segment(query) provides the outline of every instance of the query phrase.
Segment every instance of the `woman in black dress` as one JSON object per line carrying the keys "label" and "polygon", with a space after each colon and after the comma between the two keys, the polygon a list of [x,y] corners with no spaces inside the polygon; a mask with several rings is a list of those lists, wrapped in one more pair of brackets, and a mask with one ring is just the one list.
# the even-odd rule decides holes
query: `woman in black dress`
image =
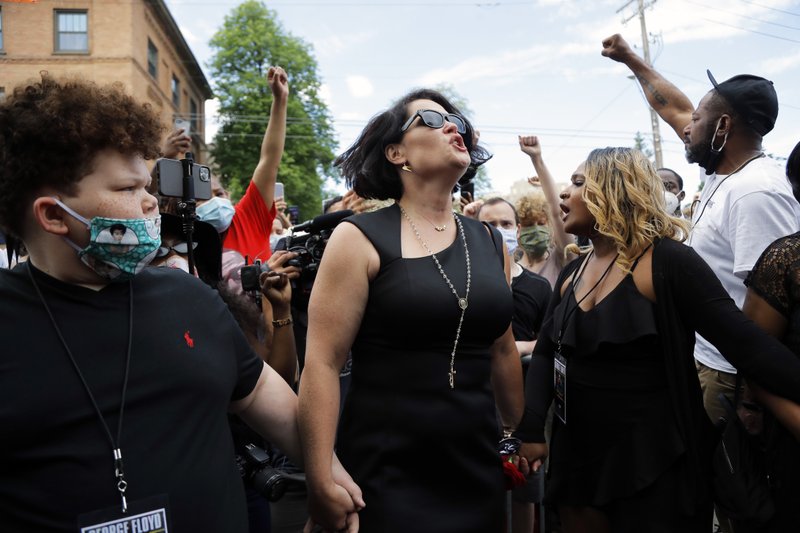
{"label": "woman in black dress", "polygon": [[663,186],[652,165],[640,151],[625,147],[594,150],[572,175],[571,184],[562,194],[561,206],[566,232],[592,239],[593,251],[567,265],[561,275],[527,375],[525,416],[517,434],[524,442],[521,454],[532,462],[548,453],[543,434],[545,413],[552,400],[557,415],[550,444],[550,463],[547,499],[558,507],[564,533],[687,532],[707,533],[711,528],[710,458],[718,436],[703,408],[692,352],[696,331],[712,342],[744,375],[778,393],[800,400],[800,360],[746,319],[721,286],[713,272],[692,249],[680,243],[687,231],[686,223],[665,213]]}
{"label": "woman in black dress", "polygon": [[[452,212],[452,190],[463,174],[489,157],[475,142],[472,127],[449,101],[435,91],[423,90],[408,94],[392,108],[372,118],[355,144],[336,161],[359,197],[396,200],[392,206],[348,219],[335,230],[326,249],[310,301],[307,353],[300,388],[300,416],[312,519],[326,529],[358,526],[365,532],[487,533],[501,530],[504,511],[503,466],[496,447],[501,433],[495,413],[499,411],[503,426],[511,426],[523,412],[521,365],[510,327],[512,307],[507,256],[499,232]],[[365,506],[359,510],[347,493],[332,482],[331,463],[339,409],[339,371],[352,347],[352,379],[335,439],[338,456],[362,490]]]}
{"label": "woman in black dress", "polygon": [[[800,358],[800,232],[776,240],[764,251],[745,282],[748,288],[743,308],[744,313],[763,329],[780,340]],[[775,515],[758,533],[774,533],[796,530],[800,521],[800,412],[800,405],[769,393],[761,388],[751,384],[751,389],[756,400],[768,408],[770,413],[764,413],[762,435],[765,450],[764,459],[771,482],[772,497],[775,505]],[[800,202],[800,143],[798,143],[787,160],[786,172],[796,197]]]}

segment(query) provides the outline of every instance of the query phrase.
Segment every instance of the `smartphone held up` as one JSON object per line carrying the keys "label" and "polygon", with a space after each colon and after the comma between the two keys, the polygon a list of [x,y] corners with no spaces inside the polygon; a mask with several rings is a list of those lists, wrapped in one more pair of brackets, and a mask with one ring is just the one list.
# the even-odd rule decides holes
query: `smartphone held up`
{"label": "smartphone held up", "polygon": [[191,122],[185,118],[177,117],[174,120],[174,126],[175,130],[183,130],[183,135],[190,136],[192,135],[191,128]]}
{"label": "smartphone held up", "polygon": [[[179,198],[183,198],[184,194],[184,173],[182,161],[173,159],[162,158],[157,161],[156,166],[156,173],[158,180],[159,193],[163,196]],[[191,181],[194,191],[194,199],[199,200],[208,200],[212,197],[211,171],[208,166],[193,163]]]}

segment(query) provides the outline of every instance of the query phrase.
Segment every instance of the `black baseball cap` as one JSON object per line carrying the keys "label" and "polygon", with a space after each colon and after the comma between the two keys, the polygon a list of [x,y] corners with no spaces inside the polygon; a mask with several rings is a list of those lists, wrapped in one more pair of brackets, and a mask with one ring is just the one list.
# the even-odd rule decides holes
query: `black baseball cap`
{"label": "black baseball cap", "polygon": [[747,74],[737,75],[718,84],[709,70],[707,70],[707,75],[717,91],[747,123],[750,127],[760,135],[765,135],[772,130],[778,115],[778,102],[777,95],[772,82],[764,78]]}

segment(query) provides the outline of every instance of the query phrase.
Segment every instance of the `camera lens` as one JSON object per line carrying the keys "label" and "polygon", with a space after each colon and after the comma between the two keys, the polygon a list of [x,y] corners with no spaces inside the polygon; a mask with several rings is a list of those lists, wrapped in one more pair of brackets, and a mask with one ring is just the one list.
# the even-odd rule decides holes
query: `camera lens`
{"label": "camera lens", "polygon": [[251,483],[254,488],[267,499],[272,502],[278,501],[284,494],[287,488],[287,480],[281,475],[279,471],[269,467],[264,467],[263,469],[255,471],[251,478]]}

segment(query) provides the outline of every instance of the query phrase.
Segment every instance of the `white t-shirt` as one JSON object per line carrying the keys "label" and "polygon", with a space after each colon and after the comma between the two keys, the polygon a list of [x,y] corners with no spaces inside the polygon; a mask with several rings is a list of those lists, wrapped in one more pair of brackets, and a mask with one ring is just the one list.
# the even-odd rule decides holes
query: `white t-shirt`
{"label": "white t-shirt", "polygon": [[[752,161],[738,172],[729,176],[713,175],[707,176],[699,204],[694,211],[692,232],[687,242],[709,265],[739,308],[743,306],[746,290],[743,281],[766,247],[778,238],[797,232],[800,228],[800,206],[794,197],[782,165],[770,158],[764,157]],[[734,374],[736,369],[707,341],[698,334],[694,354],[696,360],[710,368]]]}

